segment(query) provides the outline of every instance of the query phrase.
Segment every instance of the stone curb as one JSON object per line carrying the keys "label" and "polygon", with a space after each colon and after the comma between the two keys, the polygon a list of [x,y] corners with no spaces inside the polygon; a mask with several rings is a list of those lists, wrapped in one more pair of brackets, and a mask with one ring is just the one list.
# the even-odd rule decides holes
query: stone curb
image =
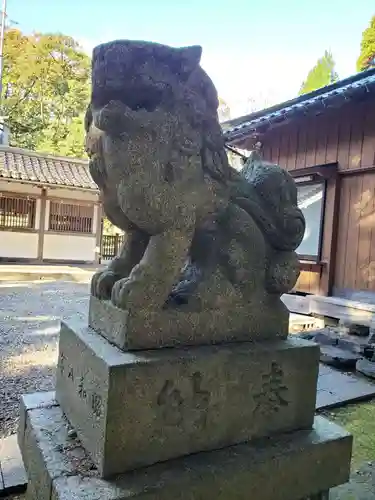
{"label": "stone curb", "polygon": [[27,477],[17,440],[17,435],[15,434],[0,440],[0,498],[7,497],[19,493],[25,492],[27,485]]}

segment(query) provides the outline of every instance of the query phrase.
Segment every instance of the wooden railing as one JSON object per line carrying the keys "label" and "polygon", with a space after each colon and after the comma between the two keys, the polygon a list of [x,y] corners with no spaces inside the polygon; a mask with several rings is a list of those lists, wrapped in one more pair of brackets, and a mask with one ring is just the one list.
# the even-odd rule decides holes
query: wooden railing
{"label": "wooden railing", "polygon": [[0,194],[0,229],[34,229],[36,208],[36,199],[31,197],[16,197]]}
{"label": "wooden railing", "polygon": [[102,235],[101,246],[101,260],[109,260],[114,258],[118,253],[122,243],[124,240],[124,235],[120,235],[116,234],[117,235]]}

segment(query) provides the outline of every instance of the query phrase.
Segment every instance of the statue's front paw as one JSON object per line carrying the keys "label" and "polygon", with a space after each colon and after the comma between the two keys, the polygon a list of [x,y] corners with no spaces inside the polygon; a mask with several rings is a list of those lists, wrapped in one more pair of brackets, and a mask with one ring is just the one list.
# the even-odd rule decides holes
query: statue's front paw
{"label": "statue's front paw", "polygon": [[111,297],[112,303],[119,308],[124,309],[129,309],[140,308],[144,306],[145,302],[145,294],[141,282],[133,278],[128,277],[119,280],[113,285]]}
{"label": "statue's front paw", "polygon": [[107,269],[108,270],[100,271],[96,272],[92,278],[91,283],[91,295],[92,295],[102,300],[110,300],[111,298],[112,290],[118,278],[116,276],[113,272]]}
{"label": "statue's front paw", "polygon": [[137,281],[133,280],[129,278],[123,278],[119,280],[113,285],[111,299],[113,304],[121,309],[130,309],[133,304],[134,300],[134,293],[138,287],[137,286]]}

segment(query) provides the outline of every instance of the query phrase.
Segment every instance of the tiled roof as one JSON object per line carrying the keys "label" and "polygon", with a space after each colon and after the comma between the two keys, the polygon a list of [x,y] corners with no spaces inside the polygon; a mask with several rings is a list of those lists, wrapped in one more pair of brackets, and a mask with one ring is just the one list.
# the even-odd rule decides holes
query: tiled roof
{"label": "tiled roof", "polygon": [[294,99],[254,113],[222,123],[224,137],[228,142],[238,139],[251,133],[261,132],[268,129],[272,125],[279,124],[296,116],[306,115],[311,111],[322,113],[326,108],[339,105],[343,102],[368,95],[375,96],[375,69],[370,69],[307,94],[305,94]]}
{"label": "tiled roof", "polygon": [[86,189],[99,190],[89,174],[88,161],[64,157],[59,157],[11,147],[9,146],[0,146],[0,178],[12,180],[36,183],[41,184]]}

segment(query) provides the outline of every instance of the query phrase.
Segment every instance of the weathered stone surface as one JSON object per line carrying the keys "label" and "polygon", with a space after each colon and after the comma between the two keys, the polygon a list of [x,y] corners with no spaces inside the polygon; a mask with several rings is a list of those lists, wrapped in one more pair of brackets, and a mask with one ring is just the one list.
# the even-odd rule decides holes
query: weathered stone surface
{"label": "weathered stone surface", "polygon": [[375,379],[375,361],[371,361],[367,359],[363,358],[357,361],[356,366],[356,370],[366,376],[370,378]]}
{"label": "weathered stone surface", "polygon": [[247,500],[251,498],[259,500],[297,500],[310,497],[348,480],[352,437],[335,425],[320,417],[315,418],[314,429],[285,434],[264,440],[233,446],[222,450],[192,455],[123,474],[111,480],[102,480],[77,438],[73,440],[67,438],[67,423],[59,407],[31,410],[27,415],[27,438],[21,447],[30,480],[28,492],[30,500],[126,500],[134,498],[147,498],[154,500],[201,500],[210,498],[220,500]]}
{"label": "weathered stone surface", "polygon": [[316,410],[323,410],[338,407],[363,401],[373,399],[375,395],[375,385],[362,378],[342,372],[329,366],[321,364],[319,371]]}
{"label": "weathered stone surface", "polygon": [[320,361],[326,364],[340,368],[355,368],[357,360],[360,359],[360,355],[344,349],[338,347],[326,345],[323,345],[319,347],[321,352],[320,357]]}
{"label": "weathered stone surface", "polygon": [[268,296],[263,303],[259,303],[257,307],[241,306],[241,313],[237,315],[231,310],[224,308],[214,310],[210,309],[199,313],[190,311],[162,310],[155,311],[141,310],[130,312],[118,308],[109,301],[103,301],[91,296],[89,312],[89,325],[122,350],[150,349],[169,346],[200,345],[242,341],[275,340],[288,337],[288,318],[289,314],[282,302],[276,297]]}
{"label": "weathered stone surface", "polygon": [[27,479],[18,444],[17,443],[17,435],[13,434],[5,438],[0,438],[0,497],[8,496],[15,493],[22,493],[26,488]]}
{"label": "weathered stone surface", "polygon": [[321,329],[304,333],[298,334],[299,337],[314,341],[321,346],[332,346],[355,354],[362,355],[365,347],[367,345],[367,340],[362,337],[340,333],[338,329],[330,328],[324,328],[326,329]]}
{"label": "weathered stone surface", "polygon": [[58,404],[56,400],[53,399],[55,394],[54,392],[38,392],[34,393],[28,394],[22,396],[20,403],[20,414],[18,428],[18,439],[19,443],[23,442],[26,427],[26,423],[25,418],[28,411],[33,409],[42,408],[49,406],[55,406]]}
{"label": "weathered stone surface", "polygon": [[[127,233],[123,247],[108,269],[99,271],[92,279],[91,294],[97,298],[108,300],[131,315],[139,311],[152,315],[169,309],[180,315],[183,328],[190,321],[202,332],[228,315],[238,329],[256,331],[260,321],[264,330],[274,331],[276,313],[280,310],[280,324],[285,322],[280,296],[292,289],[299,275],[299,264],[295,251],[303,239],[305,220],[297,204],[297,189],[291,176],[282,168],[262,161],[255,152],[240,173],[229,166],[217,113],[218,97],[213,83],[200,66],[201,47],[174,48],[154,43],[118,40],[94,48],[92,63],[92,99],[86,115],[86,145],[90,160],[90,172],[101,191],[105,212],[110,220]],[[172,335],[179,335],[178,321]],[[170,329],[174,319],[166,319]],[[186,311],[196,313],[189,316]]]}
{"label": "weathered stone surface", "polygon": [[315,495],[310,496],[304,500],[329,500],[329,491],[324,491],[326,492],[319,493]]}
{"label": "weathered stone surface", "polygon": [[369,330],[369,334],[368,343],[372,345],[375,344],[375,316],[374,314],[371,320]]}
{"label": "weathered stone surface", "polygon": [[354,335],[362,337],[367,337],[369,334],[370,330],[369,326],[358,324],[356,324],[352,322],[344,320],[340,320],[339,323],[339,327],[342,333],[346,333],[350,335]]}
{"label": "weathered stone surface", "polygon": [[319,351],[317,345],[298,339],[290,339],[285,341],[256,343],[246,342],[229,345],[194,347],[182,349],[165,349],[125,353],[110,344],[91,329],[77,325],[70,327],[63,323],[60,338],[56,397],[84,445],[91,454],[101,473],[105,476],[186,454],[226,446],[256,437],[308,427],[312,424],[315,406]]}

